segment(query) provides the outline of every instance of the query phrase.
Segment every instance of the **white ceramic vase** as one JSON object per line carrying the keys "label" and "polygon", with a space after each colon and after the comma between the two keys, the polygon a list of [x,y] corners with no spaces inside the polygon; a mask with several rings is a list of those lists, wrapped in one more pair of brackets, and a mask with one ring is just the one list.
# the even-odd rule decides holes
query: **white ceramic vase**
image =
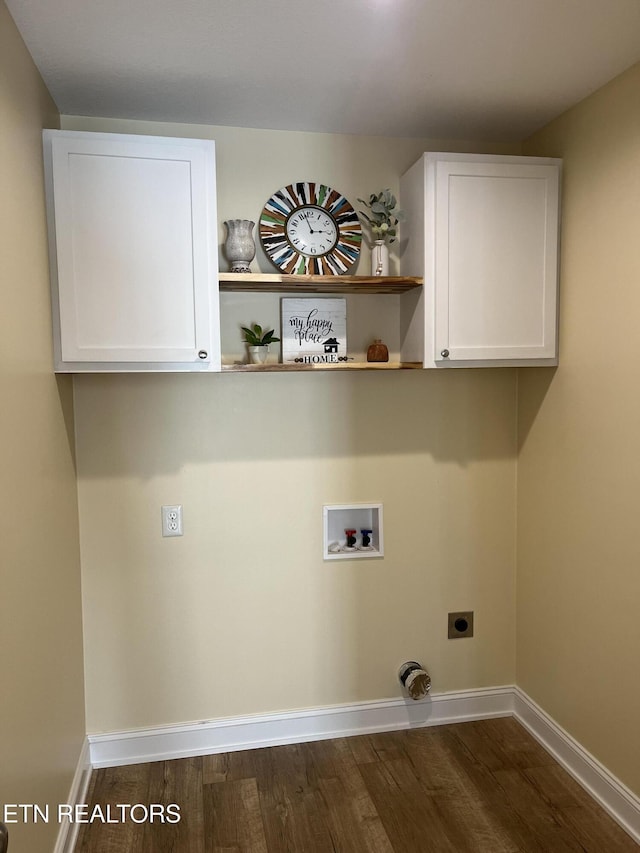
{"label": "white ceramic vase", "polygon": [[248,346],[249,356],[249,363],[254,364],[263,364],[266,362],[268,354],[268,345],[264,345],[260,346]]}
{"label": "white ceramic vase", "polygon": [[384,240],[376,240],[372,248],[371,270],[372,276],[389,276],[389,250]]}
{"label": "white ceramic vase", "polygon": [[231,272],[250,272],[250,263],[256,255],[256,247],[252,232],[255,222],[249,220],[233,219],[224,222],[227,229],[227,238],[225,242],[225,253],[231,267]]}

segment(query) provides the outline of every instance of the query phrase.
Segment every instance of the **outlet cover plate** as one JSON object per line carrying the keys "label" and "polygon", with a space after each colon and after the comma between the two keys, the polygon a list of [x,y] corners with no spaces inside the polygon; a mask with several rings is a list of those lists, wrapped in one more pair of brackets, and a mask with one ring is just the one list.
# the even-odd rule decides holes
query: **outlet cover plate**
{"label": "outlet cover plate", "polygon": [[474,621],[474,615],[473,611],[466,611],[464,612],[453,612],[448,614],[448,638],[452,639],[473,637]]}
{"label": "outlet cover plate", "polygon": [[163,537],[174,537],[183,535],[182,505],[164,505],[161,507],[162,513],[162,533]]}

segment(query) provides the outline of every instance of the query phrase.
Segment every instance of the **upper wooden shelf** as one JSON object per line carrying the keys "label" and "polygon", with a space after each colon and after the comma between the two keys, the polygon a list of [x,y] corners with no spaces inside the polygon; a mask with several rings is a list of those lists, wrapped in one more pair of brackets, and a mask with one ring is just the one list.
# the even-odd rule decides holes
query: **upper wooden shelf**
{"label": "upper wooden shelf", "polygon": [[315,275],[293,275],[273,273],[221,273],[219,279],[219,291],[250,292],[274,292],[289,293],[302,292],[325,293],[390,294],[402,293],[422,285],[424,279],[416,277],[385,277],[337,275],[333,276]]}

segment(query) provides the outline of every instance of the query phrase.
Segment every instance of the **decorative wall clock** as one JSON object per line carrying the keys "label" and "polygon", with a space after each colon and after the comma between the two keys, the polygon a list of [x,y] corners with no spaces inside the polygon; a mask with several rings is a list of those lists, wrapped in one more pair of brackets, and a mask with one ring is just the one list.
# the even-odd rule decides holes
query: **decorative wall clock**
{"label": "decorative wall clock", "polygon": [[344,275],[358,260],[362,238],[361,225],[355,210],[344,196],[328,186],[311,182],[299,182],[279,189],[266,203],[260,217],[259,228],[260,238],[267,255],[275,265],[288,274]]}

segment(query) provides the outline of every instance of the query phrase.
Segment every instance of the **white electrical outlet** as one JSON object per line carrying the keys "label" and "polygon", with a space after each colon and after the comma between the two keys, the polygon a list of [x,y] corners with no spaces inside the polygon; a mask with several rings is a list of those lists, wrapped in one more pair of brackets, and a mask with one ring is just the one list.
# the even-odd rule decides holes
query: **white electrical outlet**
{"label": "white electrical outlet", "polygon": [[174,505],[172,506],[162,506],[162,533],[163,537],[183,536],[182,505]]}

